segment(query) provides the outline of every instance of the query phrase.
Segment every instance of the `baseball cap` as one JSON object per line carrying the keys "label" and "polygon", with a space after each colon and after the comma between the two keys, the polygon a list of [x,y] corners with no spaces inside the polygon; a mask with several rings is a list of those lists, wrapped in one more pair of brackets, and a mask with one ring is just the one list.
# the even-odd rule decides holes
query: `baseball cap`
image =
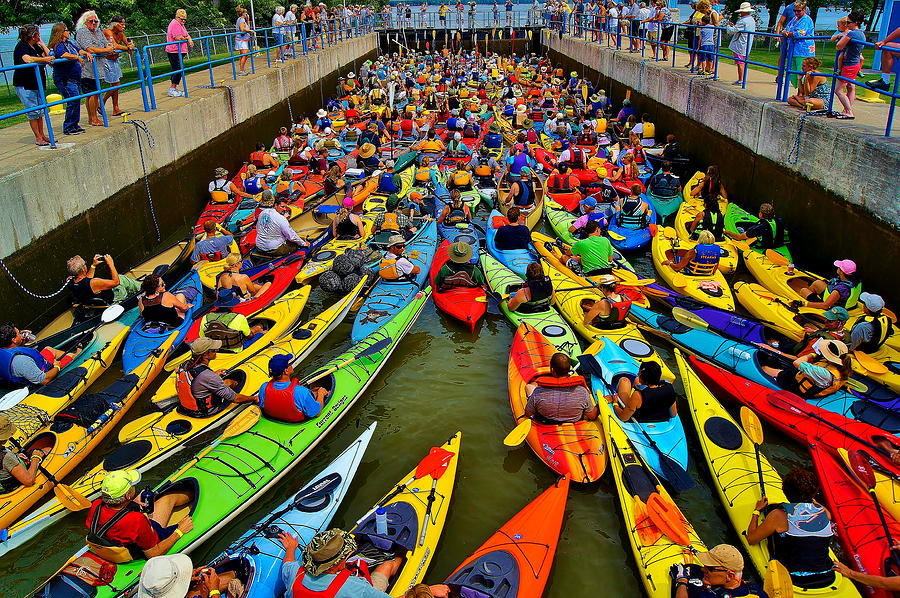
{"label": "baseball cap", "polygon": [[278,354],[269,359],[269,372],[273,377],[282,375],[289,365],[290,365],[294,358],[293,354]]}
{"label": "baseball cap", "polygon": [[697,560],[704,566],[709,567],[722,567],[734,572],[741,572],[744,567],[744,561],[743,557],[735,547],[727,544],[719,544],[707,552],[700,552],[695,555]]}
{"label": "baseball cap", "polygon": [[834,266],[841,270],[844,274],[851,275],[856,272],[857,267],[854,261],[849,259],[845,259],[843,260],[837,260],[834,262]]}
{"label": "baseball cap", "polygon": [[206,337],[200,337],[193,341],[190,346],[192,353],[195,355],[203,355],[211,351],[218,351],[222,346],[222,341],[213,339]]}
{"label": "baseball cap", "polygon": [[885,307],[885,303],[882,297],[878,295],[864,292],[859,295],[859,301],[865,305],[871,312],[879,312]]}
{"label": "baseball cap", "polygon": [[122,497],[135,485],[141,481],[141,474],[135,470],[131,469],[129,470],[117,470],[109,473],[104,479],[101,485],[101,493],[106,496],[112,499],[117,499]]}
{"label": "baseball cap", "polygon": [[580,201],[581,206],[592,207],[590,208],[596,207],[597,203],[596,199],[593,197],[588,196],[590,197],[586,197]]}

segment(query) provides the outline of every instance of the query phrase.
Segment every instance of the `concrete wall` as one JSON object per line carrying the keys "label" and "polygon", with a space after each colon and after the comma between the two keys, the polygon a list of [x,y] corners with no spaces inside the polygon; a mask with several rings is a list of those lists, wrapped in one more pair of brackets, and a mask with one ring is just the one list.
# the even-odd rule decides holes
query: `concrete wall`
{"label": "concrete wall", "polygon": [[884,138],[882,129],[821,118],[805,118],[799,138],[799,157],[796,164],[789,163],[788,158],[797,138],[802,112],[772,99],[762,99],[734,89],[730,85],[693,76],[685,70],[672,68],[671,63],[659,64],[641,59],[640,55],[618,52],[584,40],[550,34],[544,30],[544,41],[551,49],[616,81],[639,93],[675,110],[733,140],[753,152],[787,168],[894,227],[900,226],[900,138]]}
{"label": "concrete wall", "polygon": [[[110,131],[103,138],[71,148],[45,153],[45,161],[15,171],[0,178],[0,243],[0,257],[7,257],[75,217],[84,213],[142,178],[143,172],[133,126],[124,126]],[[175,162],[233,127],[231,108],[226,90],[190,90],[191,99],[173,110],[133,114],[134,118],[144,120],[155,141],[155,148],[149,149],[144,144],[144,159],[149,173]],[[327,75],[377,49],[377,35],[370,34],[286,63],[283,68],[272,69],[259,76],[235,82],[229,77],[225,84],[233,85],[236,123],[240,123],[286,100],[285,82],[289,96],[311,86],[318,87]],[[200,85],[204,74],[191,76],[191,85]],[[163,83],[155,88],[158,95],[166,90]],[[326,98],[332,94],[333,88],[323,91]],[[267,131],[266,142],[272,137]]]}

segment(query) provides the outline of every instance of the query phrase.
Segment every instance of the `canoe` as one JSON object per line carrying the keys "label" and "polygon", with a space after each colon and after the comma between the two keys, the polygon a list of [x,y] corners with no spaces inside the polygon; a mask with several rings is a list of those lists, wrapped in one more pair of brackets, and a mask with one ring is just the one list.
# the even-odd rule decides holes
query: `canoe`
{"label": "canoe", "polygon": [[132,327],[122,349],[123,370],[127,373],[131,372],[154,351],[159,348],[168,337],[170,332],[178,331],[173,344],[173,350],[178,348],[196,318],[200,316],[203,306],[203,288],[197,271],[193,271],[166,291],[174,294],[185,293],[187,301],[193,305],[188,311],[179,327],[172,329],[157,322],[146,322],[143,317],[139,317]]}
{"label": "canoe", "polygon": [[[724,213],[724,221],[725,229],[736,234],[744,233],[744,229],[759,222],[759,217],[746,211],[735,203],[731,202]],[[788,233],[785,229],[784,235],[785,237],[785,244],[779,247],[774,250],[784,256],[789,262],[793,261],[788,245],[790,241]],[[763,254],[766,250],[754,245],[749,246],[755,251]]]}
{"label": "canoe", "polygon": [[286,590],[281,574],[283,562],[284,549],[273,529],[288,533],[298,539],[301,548],[308,544],[316,534],[327,529],[348,491],[376,427],[375,421],[364,432],[319,473],[281,504],[265,515],[245,533],[235,540],[206,566],[216,569],[219,575],[232,571],[245,587],[244,598],[260,598],[264,596],[281,596]]}
{"label": "canoe", "polygon": [[520,511],[468,557],[444,582],[459,596],[475,596],[479,598],[540,598],[548,581],[562,526],[569,487],[569,480],[564,478],[549,488]]}
{"label": "canoe", "polygon": [[[530,211],[526,213],[526,223],[529,229],[535,230],[542,217],[544,196],[545,194],[544,183],[538,176],[532,176],[532,180],[535,194],[534,206]],[[511,188],[508,183],[502,182],[498,186],[498,203],[501,213],[505,216],[508,210],[512,205],[510,196]]]}
{"label": "canoe", "polygon": [[351,331],[351,342],[358,342],[382,326],[413,301],[427,280],[430,265],[437,247],[437,236],[436,223],[432,221],[423,227],[407,245],[406,256],[421,270],[408,281],[391,281],[379,278],[367,296],[354,321]]}
{"label": "canoe", "polygon": [[654,361],[660,365],[663,378],[670,381],[674,380],[674,375],[653,347],[646,340],[636,325],[627,321],[611,328],[601,328],[584,322],[584,314],[602,296],[594,289],[583,289],[576,287],[571,279],[544,260],[543,265],[545,273],[550,277],[555,293],[555,303],[560,312],[576,332],[590,344],[600,340],[610,341],[619,345],[627,354],[641,362]]}
{"label": "canoe", "polygon": [[[438,248],[430,268],[429,280],[433,290],[433,299],[436,307],[453,318],[465,324],[473,334],[480,319],[485,315],[486,309],[485,292],[482,287],[456,287],[446,291],[440,291],[434,286],[436,275],[449,259],[449,253],[450,241],[445,240]],[[477,244],[474,257],[477,264]]]}
{"label": "canoe", "polygon": [[[509,310],[507,301],[500,301],[500,309],[516,329],[524,322],[536,329],[560,351],[566,354],[571,358],[576,358],[581,352],[580,344],[574,332],[559,312],[551,304],[546,311],[531,313]],[[514,272],[488,254],[483,253],[480,258],[481,265],[491,291],[504,296],[517,291],[522,286],[522,279]]]}
{"label": "canoe", "polygon": [[[666,284],[683,294],[720,309],[734,311],[735,307],[733,294],[721,270],[717,270],[708,276],[692,276],[677,272],[669,266],[662,263],[668,259],[665,252],[673,249],[673,240],[666,236],[664,229],[659,228],[653,238],[651,244],[651,255],[656,271]],[[677,248],[688,250],[696,244],[689,241],[679,241]]]}
{"label": "canoe", "polygon": [[[653,203],[647,200],[646,194],[641,194],[640,198],[648,204],[649,214],[646,219],[646,226],[639,228],[633,228],[624,226],[619,224],[619,214],[615,213],[609,218],[608,233],[613,246],[621,251],[636,251],[641,249],[650,243],[652,236],[650,230],[656,227],[657,216]],[[616,236],[625,238],[620,239]]]}
{"label": "canoe", "polygon": [[[632,421],[619,423],[646,463],[658,477],[666,479],[665,473],[660,463],[660,451],[679,465],[681,469],[687,471],[689,457],[684,429],[680,418],[677,414],[665,421],[636,423]],[[602,377],[592,376],[591,386],[595,389],[597,401],[603,401],[604,397],[615,393],[615,387],[619,376],[626,374],[632,377],[637,377],[639,363],[615,342],[596,343],[587,349],[587,353],[595,354],[602,373]],[[653,441],[659,450],[654,449],[647,437]]]}
{"label": "canoe", "polygon": [[[178,540],[169,552],[187,553],[217,533],[243,512],[296,466],[324,437],[355,403],[374,379],[419,315],[431,292],[427,289],[387,324],[302,380],[312,379],[347,361],[351,363],[318,381],[328,392],[323,412],[311,419],[300,423],[286,423],[263,417],[247,432],[226,440],[220,440],[196,456],[155,488],[157,496],[176,491],[187,491],[194,495],[193,503],[187,508],[177,511],[166,524],[173,525],[190,512],[193,519],[193,529]],[[109,598],[136,585],[145,561],[141,559],[118,564],[114,578],[109,585],[98,587],[96,598]],[[68,596],[66,574],[61,571],[48,580],[47,597]],[[76,554],[73,559],[88,551],[86,546]]]}
{"label": "canoe", "polygon": [[[440,467],[432,472],[439,472],[435,477],[429,473],[417,478],[417,467],[402,477],[394,487],[358,520],[351,532],[355,535],[359,552],[373,551],[387,555],[404,557],[399,570],[389,581],[388,595],[402,597],[410,587],[422,581],[437,548],[451,503],[457,470],[461,445],[461,432],[457,432],[440,447],[432,447],[429,454],[439,456]],[[385,507],[388,524],[386,533],[379,533],[375,513],[377,507]],[[429,498],[433,494],[434,498],[428,510]]]}
{"label": "canoe", "polygon": [[[583,420],[572,423],[552,424],[541,418],[533,417],[531,427],[526,439],[529,446],[540,459],[555,472],[577,483],[589,483],[600,479],[606,469],[607,457],[603,437],[598,421]],[[527,401],[526,384],[532,383],[537,377],[550,374],[550,359],[557,351],[556,347],[535,328],[524,322],[516,331],[512,345],[508,365],[508,387],[514,426],[522,422]]]}
{"label": "canoe", "polygon": [[517,274],[521,279],[525,280],[527,266],[539,259],[533,251],[529,249],[503,250],[498,249],[495,243],[495,239],[497,230],[496,224],[505,225],[502,223],[508,223],[505,217],[497,209],[493,209],[487,221],[485,236],[485,244],[487,252],[498,261]]}
{"label": "canoe", "polygon": [[[640,578],[649,598],[671,598],[674,594],[673,581],[669,573],[671,565],[685,562],[685,550],[706,552],[706,548],[694,529],[681,512],[653,472],[634,448],[607,401],[600,401],[600,417],[606,440],[612,473],[624,523],[624,532],[628,538]],[[648,515],[648,503],[652,503],[655,512],[664,513],[668,518],[683,522],[686,537],[679,537],[676,533],[674,539],[664,534]]]}
{"label": "canoe", "polygon": [[[676,351],[676,357],[688,404],[704,457],[717,493],[736,534],[740,539],[744,553],[748,555],[760,578],[764,580],[770,557],[770,540],[750,546],[745,533],[757,503],[763,496],[760,484],[764,485],[766,497],[772,505],[789,502],[783,492],[781,477],[763,453],[759,452],[759,465],[753,442],[690,367],[680,352]],[[849,579],[835,573],[833,582],[822,588],[808,589],[794,585],[794,595],[799,596],[858,597],[859,593]],[[837,556],[832,553],[831,558],[838,561]],[[746,483],[752,477],[753,483]]]}
{"label": "canoe", "polygon": [[[779,390],[776,381],[762,369],[763,364],[778,368],[790,365],[792,360],[768,350],[736,340],[728,339],[709,331],[690,328],[669,317],[632,305],[631,317],[655,330],[662,336],[686,351],[704,358],[715,364],[774,391]],[[844,387],[825,397],[806,399],[809,404],[843,415],[871,423],[891,432],[900,432],[900,397],[888,388],[865,378],[854,378],[863,389],[852,391]]]}

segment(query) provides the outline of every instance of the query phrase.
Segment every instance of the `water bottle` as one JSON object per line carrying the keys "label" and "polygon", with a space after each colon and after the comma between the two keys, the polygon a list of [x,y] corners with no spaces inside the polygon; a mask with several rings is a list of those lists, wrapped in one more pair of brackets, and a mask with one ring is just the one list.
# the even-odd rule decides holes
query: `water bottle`
{"label": "water bottle", "polygon": [[787,270],[787,274],[790,275],[794,275],[795,271],[795,267],[793,263],[789,263]]}
{"label": "water bottle", "polygon": [[387,536],[387,520],[386,509],[383,507],[378,507],[375,512],[376,530],[376,534],[383,536]]}
{"label": "water bottle", "polygon": [[34,334],[29,330],[22,330],[21,333],[26,344],[30,344],[35,342],[36,338]]}

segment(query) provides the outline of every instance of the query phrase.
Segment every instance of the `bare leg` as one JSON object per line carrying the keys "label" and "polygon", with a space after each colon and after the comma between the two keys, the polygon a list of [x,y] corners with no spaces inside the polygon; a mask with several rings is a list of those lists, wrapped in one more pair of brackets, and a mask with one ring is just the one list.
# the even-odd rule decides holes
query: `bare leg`
{"label": "bare leg", "polygon": [[178,508],[188,504],[193,501],[193,496],[185,492],[168,493],[156,499],[154,505],[154,510],[150,518],[164,527],[168,526],[172,513]]}

